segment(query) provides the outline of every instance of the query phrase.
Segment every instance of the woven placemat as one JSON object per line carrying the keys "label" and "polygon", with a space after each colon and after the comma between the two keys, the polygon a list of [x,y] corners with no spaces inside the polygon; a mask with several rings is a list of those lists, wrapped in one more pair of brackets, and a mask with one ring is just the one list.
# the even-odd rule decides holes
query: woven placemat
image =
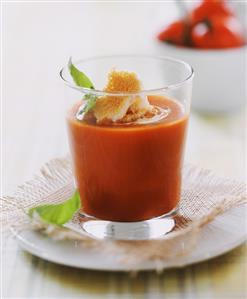
{"label": "woven placemat", "polygon": [[139,263],[148,260],[156,260],[158,268],[159,261],[171,258],[178,255],[187,254],[196,243],[200,235],[201,228],[212,220],[217,216],[225,212],[231,208],[246,203],[246,184],[231,179],[219,177],[210,170],[203,169],[188,164],[184,166],[183,173],[183,180],[182,195],[179,212],[175,219],[176,223],[175,229],[161,239],[153,240],[125,241],[96,240],[80,232],[80,223],[78,214],[63,228],[53,226],[42,223],[38,221],[31,222],[26,212],[32,207],[40,204],[51,203],[59,203],[69,198],[74,190],[73,178],[70,160],[67,157],[62,159],[54,159],[45,164],[37,175],[31,180],[18,187],[15,193],[11,196],[6,196],[1,199],[2,210],[1,215],[1,226],[7,234],[10,228],[16,230],[31,229],[38,230],[47,235],[58,240],[65,239],[70,239],[80,241],[82,246],[100,247],[101,251],[122,253],[122,261]]}

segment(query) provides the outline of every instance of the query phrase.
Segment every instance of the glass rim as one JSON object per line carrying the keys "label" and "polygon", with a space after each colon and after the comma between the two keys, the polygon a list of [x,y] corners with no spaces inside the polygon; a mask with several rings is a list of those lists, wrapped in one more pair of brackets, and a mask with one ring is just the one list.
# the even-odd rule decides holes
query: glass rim
{"label": "glass rim", "polygon": [[76,60],[74,63],[76,65],[85,62],[110,58],[144,58],[159,59],[165,61],[169,61],[177,63],[184,66],[190,73],[184,79],[179,81],[175,83],[169,84],[159,88],[141,90],[140,92],[107,92],[103,90],[96,89],[92,89],[78,86],[75,84],[67,80],[64,76],[64,71],[68,70],[68,65],[64,66],[59,72],[60,78],[64,81],[66,85],[81,92],[85,94],[93,94],[99,96],[120,96],[133,95],[131,96],[138,95],[145,95],[156,94],[164,92],[169,90],[176,89],[182,86],[187,82],[193,79],[194,75],[194,70],[191,65],[186,62],[185,61],[168,56],[143,55],[105,55],[103,56],[94,56],[83,59]]}

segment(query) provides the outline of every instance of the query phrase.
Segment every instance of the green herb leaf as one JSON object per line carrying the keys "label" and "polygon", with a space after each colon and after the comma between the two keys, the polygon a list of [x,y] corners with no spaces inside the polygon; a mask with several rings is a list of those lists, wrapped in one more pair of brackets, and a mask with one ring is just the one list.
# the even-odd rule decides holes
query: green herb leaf
{"label": "green herb leaf", "polygon": [[78,86],[87,88],[94,89],[93,83],[91,81],[84,73],[76,68],[72,63],[72,61],[70,57],[68,65],[70,72],[71,75],[74,81]]}
{"label": "green herb leaf", "polygon": [[97,96],[91,94],[87,94],[82,98],[87,102],[84,105],[80,106],[77,112],[76,116],[78,120],[82,120],[83,119],[83,115],[88,112],[95,106],[97,98]]}
{"label": "green herb leaf", "polygon": [[87,113],[88,112],[95,106],[97,98],[97,96],[90,94],[88,94],[84,96],[84,100],[88,101],[87,102],[83,109],[83,113]]}
{"label": "green herb leaf", "polygon": [[58,204],[51,204],[41,205],[30,209],[29,212],[29,217],[30,215],[31,219],[36,212],[42,220],[51,224],[62,225],[69,221],[73,216],[76,211],[81,207],[81,203],[80,199],[79,192],[76,190],[72,197],[65,201],[65,202]]}
{"label": "green herb leaf", "polygon": [[[68,64],[70,71],[70,73],[74,81],[78,86],[94,89],[93,83],[91,81],[86,75],[75,67],[72,63],[71,58],[70,59]],[[78,118],[79,118],[84,114],[90,111],[95,105],[97,98],[98,97],[92,94],[86,94],[83,98],[83,100],[86,100],[87,102],[85,106],[77,113]]]}

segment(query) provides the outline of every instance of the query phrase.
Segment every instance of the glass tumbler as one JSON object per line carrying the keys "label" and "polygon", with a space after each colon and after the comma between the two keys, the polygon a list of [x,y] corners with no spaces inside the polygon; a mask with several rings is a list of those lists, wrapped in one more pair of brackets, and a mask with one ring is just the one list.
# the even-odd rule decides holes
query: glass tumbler
{"label": "glass tumbler", "polygon": [[[64,67],[59,74],[69,88],[67,97],[71,102],[71,107],[67,114],[67,123],[69,140],[75,183],[80,195],[82,206],[80,213],[81,226],[85,233],[97,238],[104,238],[128,240],[134,240],[160,238],[172,230],[175,224],[173,216],[178,210],[180,202],[183,159],[192,88],[193,70],[190,65],[182,61],[167,57],[137,56],[106,56],[80,60],[74,63],[77,68],[85,73],[93,81],[95,89],[82,88],[76,85],[70,75],[68,67]],[[82,103],[84,95],[91,95],[97,98],[104,96],[111,97],[145,97],[159,112],[158,116],[124,124],[116,123],[100,125],[94,120],[82,120],[77,118],[77,112]],[[104,91],[108,73],[113,69],[135,72],[142,83],[143,89],[137,93],[126,93],[120,92],[110,93]]]}

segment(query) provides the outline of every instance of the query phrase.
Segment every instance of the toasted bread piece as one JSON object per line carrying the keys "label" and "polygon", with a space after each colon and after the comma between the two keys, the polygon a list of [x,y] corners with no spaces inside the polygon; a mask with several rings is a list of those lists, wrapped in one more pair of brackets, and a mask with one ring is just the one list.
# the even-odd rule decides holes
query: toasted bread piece
{"label": "toasted bread piece", "polygon": [[115,122],[123,118],[126,114],[132,101],[133,101],[131,97],[105,96],[100,98],[99,98],[96,103],[94,109],[94,114],[96,118],[98,123],[103,122],[108,122],[110,121]]}
{"label": "toasted bread piece", "polygon": [[[152,111],[152,107],[149,103],[147,98],[134,95],[124,96],[117,96],[104,96],[98,99],[93,109],[93,111],[98,123],[109,122],[125,122],[134,121],[144,116],[148,112]],[[111,93],[118,92],[122,93],[129,92],[137,93],[141,91],[141,83],[137,77],[135,73],[131,72],[113,70],[109,73],[108,77],[108,81],[104,91]]]}
{"label": "toasted bread piece", "polygon": [[138,78],[136,74],[132,72],[120,71],[113,70],[109,73],[108,78],[108,82],[105,88],[106,93],[107,92],[137,92],[141,91],[141,83]]}

